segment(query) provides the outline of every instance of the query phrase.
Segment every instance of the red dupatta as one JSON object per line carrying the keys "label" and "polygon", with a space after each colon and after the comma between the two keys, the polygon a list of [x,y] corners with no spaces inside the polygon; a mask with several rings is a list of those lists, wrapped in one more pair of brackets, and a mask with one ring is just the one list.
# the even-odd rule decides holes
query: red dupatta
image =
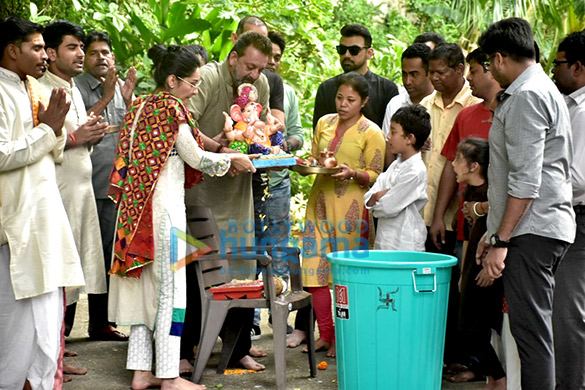
{"label": "red dupatta", "polygon": [[[120,132],[114,165],[110,178],[110,186],[109,195],[119,206],[114,242],[114,258],[109,273],[125,277],[140,277],[143,267],[154,261],[154,248],[152,216],[152,195],[159,176],[174,146],[180,123],[187,123],[191,126],[198,144],[203,148],[201,137],[193,122],[191,115],[181,100],[166,92],[160,92],[139,97],[132,104],[125,116]],[[190,187],[202,180],[202,173],[185,164],[185,188]]]}

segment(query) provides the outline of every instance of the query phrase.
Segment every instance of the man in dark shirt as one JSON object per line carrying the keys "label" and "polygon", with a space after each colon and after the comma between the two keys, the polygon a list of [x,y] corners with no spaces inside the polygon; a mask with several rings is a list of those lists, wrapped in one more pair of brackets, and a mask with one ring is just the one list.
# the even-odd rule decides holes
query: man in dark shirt
{"label": "man in dark shirt", "polygon": [[[340,63],[345,73],[355,71],[363,75],[370,85],[368,102],[362,111],[366,117],[374,122],[381,128],[383,123],[386,107],[391,98],[398,94],[398,89],[393,82],[370,71],[368,67],[368,62],[373,56],[375,50],[371,47],[372,39],[369,30],[360,24],[348,24],[342,28],[340,32],[342,36],[337,51],[340,56]],[[319,86],[315,100],[313,120],[313,128],[315,128],[319,119],[324,115],[336,112],[335,99],[337,91],[336,80],[339,75],[325,81]]]}

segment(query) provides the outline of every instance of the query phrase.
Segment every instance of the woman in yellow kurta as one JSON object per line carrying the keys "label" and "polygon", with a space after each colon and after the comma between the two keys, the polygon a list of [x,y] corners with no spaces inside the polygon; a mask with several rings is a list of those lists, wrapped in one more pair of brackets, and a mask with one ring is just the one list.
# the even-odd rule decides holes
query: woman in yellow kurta
{"label": "woman in yellow kurta", "polygon": [[[365,249],[369,247],[370,233],[373,239],[373,228],[363,201],[364,195],[383,169],[383,158],[385,151],[384,134],[377,125],[363,116],[361,110],[367,102],[369,86],[364,77],[354,71],[339,77],[337,81],[336,107],[338,113],[323,116],[318,122],[312,145],[312,154],[316,159],[323,150],[333,151],[341,171],[332,175],[318,175],[313,185],[307,206],[306,221],[303,242],[303,258],[302,269],[303,283],[313,295],[314,307],[321,337],[315,343],[315,349],[328,349],[327,356],[335,356],[334,332],[331,309],[331,296],[329,290],[331,275],[330,265],[326,260],[326,255],[332,251]],[[292,338],[300,336],[302,340],[307,335],[296,330]]]}

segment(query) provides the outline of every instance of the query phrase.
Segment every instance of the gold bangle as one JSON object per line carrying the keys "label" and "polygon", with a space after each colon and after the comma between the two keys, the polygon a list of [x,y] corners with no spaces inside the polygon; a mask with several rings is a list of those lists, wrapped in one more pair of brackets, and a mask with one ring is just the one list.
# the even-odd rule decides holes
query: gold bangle
{"label": "gold bangle", "polygon": [[480,214],[477,212],[476,208],[478,203],[482,203],[480,202],[475,202],[472,209],[474,213],[477,217],[482,217],[486,215],[486,213]]}

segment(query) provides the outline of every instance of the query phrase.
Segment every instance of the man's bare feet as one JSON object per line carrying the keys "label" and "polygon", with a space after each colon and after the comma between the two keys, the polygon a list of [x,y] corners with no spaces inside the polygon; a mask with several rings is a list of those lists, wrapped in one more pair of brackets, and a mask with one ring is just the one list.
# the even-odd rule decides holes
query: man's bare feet
{"label": "man's bare feet", "polygon": [[307,339],[307,332],[301,330],[295,329],[294,328],[293,332],[286,337],[286,344],[288,348],[294,348],[298,347],[301,343]]}
{"label": "man's bare feet", "polygon": [[506,390],[507,386],[506,376],[495,381],[492,377],[488,377],[488,381],[486,385],[483,389],[484,390]]}
{"label": "man's bare feet", "polygon": [[87,374],[87,370],[75,366],[65,361],[63,361],[63,372],[64,374],[75,375],[83,375]]}
{"label": "man's bare feet", "polygon": [[265,366],[255,361],[251,356],[247,355],[246,356],[242,358],[239,362],[240,365],[249,370],[260,371],[264,370]]}
{"label": "man's bare feet", "polygon": [[131,386],[131,390],[144,390],[150,387],[155,386],[162,386],[162,380],[155,377],[151,371],[142,371],[136,370],[138,371],[134,371],[134,374]]}
{"label": "man's bare feet", "polygon": [[163,379],[161,385],[161,390],[203,390],[207,389],[205,385],[200,385],[184,379],[179,377],[178,378],[168,379]]}
{"label": "man's bare feet", "polygon": [[264,350],[260,348],[253,345],[252,345],[249,351],[249,355],[250,355],[257,358],[265,357],[267,356],[267,352]]}
{"label": "man's bare feet", "polygon": [[67,349],[65,349],[64,352],[64,356],[67,357],[73,357],[78,356],[78,353],[73,351],[71,351]]}
{"label": "man's bare feet", "polygon": [[179,371],[180,375],[184,374],[188,374],[193,373],[194,368],[192,364],[186,359],[182,359],[180,360],[180,364]]}
{"label": "man's bare feet", "polygon": [[[331,347],[331,343],[329,342],[324,341],[320,338],[315,341],[315,350],[316,352],[325,351],[325,350],[329,351]],[[303,354],[308,352],[308,346],[304,346],[302,350]]]}

